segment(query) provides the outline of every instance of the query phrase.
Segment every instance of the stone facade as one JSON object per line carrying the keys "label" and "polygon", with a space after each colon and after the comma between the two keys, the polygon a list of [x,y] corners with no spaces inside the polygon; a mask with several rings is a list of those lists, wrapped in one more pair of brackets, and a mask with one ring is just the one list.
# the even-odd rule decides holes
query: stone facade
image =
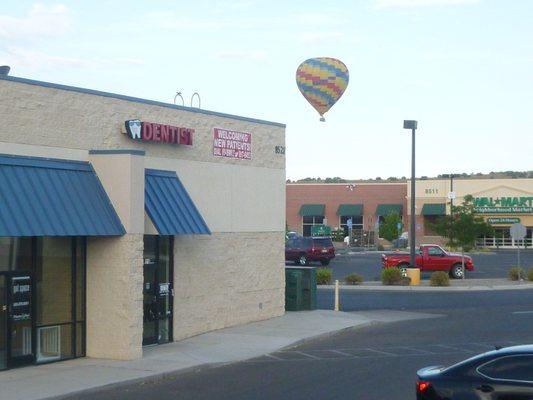
{"label": "stone facade", "polygon": [[174,339],[178,340],[204,332],[244,323],[278,316],[284,314],[284,291],[285,287],[284,266],[284,254],[278,250],[284,245],[284,234],[279,232],[260,232],[256,233],[218,233],[208,236],[184,236],[175,238],[174,279],[175,294],[174,309]]}
{"label": "stone facade", "polygon": [[137,234],[128,234],[122,237],[112,238],[102,237],[87,239],[87,253],[87,357],[106,358],[126,360],[142,357],[143,296],[142,298],[143,277],[143,235]]}
{"label": "stone facade", "polygon": [[[152,224],[144,219],[144,167],[176,171],[213,235],[175,237],[174,336],[176,340],[211,330],[277,316],[284,313],[285,156],[275,151],[275,146],[285,146],[285,126],[281,124],[99,92],[9,77],[0,77],[0,118],[3,122],[0,132],[0,153],[87,161],[91,162],[127,232],[125,236],[119,238],[101,237],[87,239],[87,355],[91,357],[122,359],[133,359],[142,356],[143,302],[143,235],[156,233]],[[124,134],[124,122],[129,118],[195,129],[192,147],[134,141]],[[252,133],[252,160],[215,157],[213,153],[213,131],[214,127]],[[90,150],[106,151],[123,149],[142,150],[146,155],[99,153]]]}
{"label": "stone facade", "polygon": [[[112,149],[137,149],[146,151],[146,156],[174,159],[202,161],[206,162],[285,169],[285,157],[274,152],[275,145],[285,146],[285,129],[283,125],[272,123],[258,123],[246,119],[208,113],[198,109],[165,105],[153,105],[136,101],[129,101],[114,97],[4,80],[0,79],[0,120],[5,121],[6,129],[0,131],[0,142],[65,148],[75,150]],[[124,120],[139,119],[146,121],[187,127],[195,129],[192,147],[138,142],[130,139],[123,133]],[[213,156],[213,127],[218,127],[252,133],[252,160],[238,160]]]}

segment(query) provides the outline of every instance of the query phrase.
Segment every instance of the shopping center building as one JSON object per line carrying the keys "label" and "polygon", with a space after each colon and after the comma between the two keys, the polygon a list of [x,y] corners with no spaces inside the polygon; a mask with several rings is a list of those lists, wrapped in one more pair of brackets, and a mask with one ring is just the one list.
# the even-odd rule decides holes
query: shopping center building
{"label": "shopping center building", "polygon": [[85,356],[127,360],[142,357],[142,345],[166,343],[224,327],[270,318],[284,313],[285,157],[277,148],[285,146],[285,128],[283,124],[3,75],[0,83],[0,369]]}
{"label": "shopping center building", "polygon": [[[477,244],[482,247],[513,247],[520,245],[533,246],[533,179],[423,179],[416,182],[415,212],[416,216],[417,244],[424,243],[445,244],[445,239],[435,234],[432,227],[439,216],[449,215],[452,202],[457,205],[462,203],[465,195],[472,195],[476,206],[475,211],[494,227],[495,236],[479,238]],[[384,240],[378,238],[379,224],[387,214],[393,212],[399,214],[403,222],[403,232],[408,230],[410,215],[410,181],[402,183],[386,183],[376,182],[327,184],[291,183],[286,184],[286,215],[288,228],[306,236],[311,234],[311,225],[326,224],[334,229],[339,228],[348,234],[347,220],[351,220],[353,233],[357,245],[374,245]],[[527,235],[523,243],[516,242],[511,238],[510,231],[511,224],[519,222],[527,227]]]}

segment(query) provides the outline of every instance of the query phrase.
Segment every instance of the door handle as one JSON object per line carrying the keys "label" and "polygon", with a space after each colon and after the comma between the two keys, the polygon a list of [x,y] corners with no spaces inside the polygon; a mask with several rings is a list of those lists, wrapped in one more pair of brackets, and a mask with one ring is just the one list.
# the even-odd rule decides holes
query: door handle
{"label": "door handle", "polygon": [[479,386],[475,389],[479,390],[484,393],[489,393],[494,391],[494,389],[493,387],[489,385],[484,384]]}

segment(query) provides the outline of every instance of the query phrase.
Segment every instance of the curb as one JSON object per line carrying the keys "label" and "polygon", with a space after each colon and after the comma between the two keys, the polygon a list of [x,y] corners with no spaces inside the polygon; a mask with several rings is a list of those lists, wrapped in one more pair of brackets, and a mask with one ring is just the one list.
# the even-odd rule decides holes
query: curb
{"label": "curb", "polygon": [[[110,383],[103,385],[79,390],[55,396],[41,398],[38,400],[61,400],[75,398],[76,396],[94,394],[96,398],[98,394],[111,389],[118,389],[131,386],[131,385],[152,384],[159,382],[192,372],[198,372],[223,366],[242,362],[263,356],[270,353],[263,354],[232,361],[224,362],[206,363],[180,369],[158,373],[144,377],[133,378],[118,382]],[[337,334],[351,330],[370,326],[385,323],[380,321],[366,321],[355,325],[343,328],[300,339],[286,346],[273,351],[281,351],[293,348],[309,342],[315,340],[327,338]]]}
{"label": "curb", "polygon": [[[425,286],[405,286],[383,285],[339,285],[339,290],[356,291],[406,291],[415,292],[419,291],[424,292],[431,292],[448,291],[452,292],[469,291],[492,291],[515,290],[522,290],[533,289],[533,284],[518,284],[516,285],[498,285],[458,286],[439,287]],[[333,285],[319,285],[316,290],[334,290],[335,286]]]}
{"label": "curb", "polygon": [[202,370],[214,368],[224,365],[228,363],[207,363],[172,371],[163,372],[144,377],[134,378],[118,382],[110,383],[103,385],[74,391],[60,395],[41,398],[38,400],[58,400],[71,399],[77,396],[90,394],[97,395],[102,392],[112,389],[119,389],[123,387],[126,387],[137,384],[151,384],[175,377],[178,375],[194,372],[198,372]]}

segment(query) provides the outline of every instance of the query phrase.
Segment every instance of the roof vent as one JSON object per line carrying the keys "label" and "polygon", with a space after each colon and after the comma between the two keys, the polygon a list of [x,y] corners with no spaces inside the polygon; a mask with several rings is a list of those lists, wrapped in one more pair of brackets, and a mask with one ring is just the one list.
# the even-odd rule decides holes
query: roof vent
{"label": "roof vent", "polygon": [[6,76],[8,75],[10,71],[10,67],[6,65],[2,66],[0,66],[0,76]]}

